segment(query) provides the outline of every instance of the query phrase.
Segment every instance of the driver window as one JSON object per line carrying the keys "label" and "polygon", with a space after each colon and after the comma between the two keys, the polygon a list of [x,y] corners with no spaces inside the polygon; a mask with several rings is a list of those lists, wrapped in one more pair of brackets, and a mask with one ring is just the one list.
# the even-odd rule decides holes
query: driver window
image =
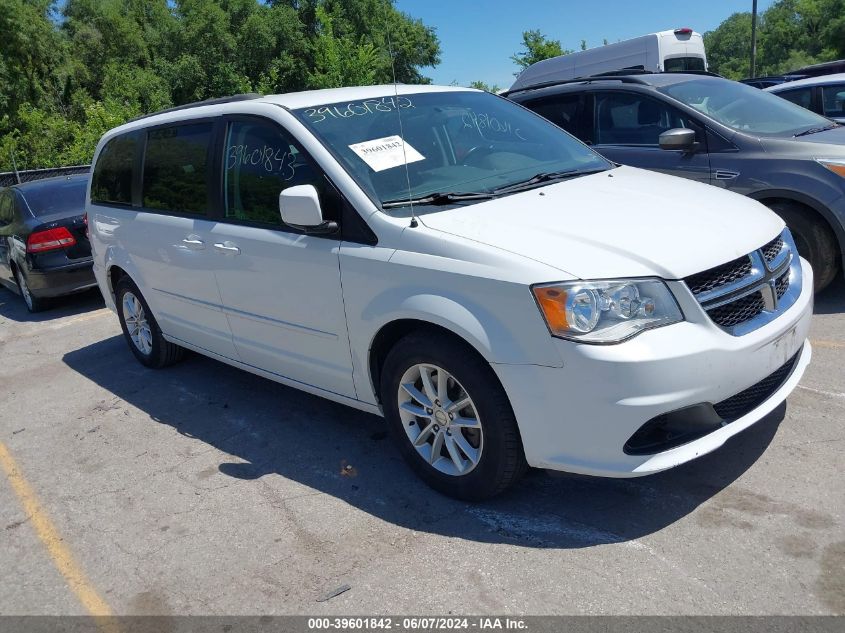
{"label": "driver window", "polygon": [[676,128],[687,128],[696,130],[697,136],[701,136],[689,119],[676,110],[657,100],[634,93],[596,93],[596,145],[607,145],[659,146],[659,137],[663,132]]}
{"label": "driver window", "polygon": [[243,121],[234,121],[229,124],[226,136],[224,159],[224,182],[225,204],[224,215],[226,219],[278,226],[284,226],[279,210],[279,194],[288,187],[309,184],[315,186],[319,192],[324,214],[328,219],[333,219],[326,209],[325,180],[321,171],[290,137],[277,127],[263,122]]}

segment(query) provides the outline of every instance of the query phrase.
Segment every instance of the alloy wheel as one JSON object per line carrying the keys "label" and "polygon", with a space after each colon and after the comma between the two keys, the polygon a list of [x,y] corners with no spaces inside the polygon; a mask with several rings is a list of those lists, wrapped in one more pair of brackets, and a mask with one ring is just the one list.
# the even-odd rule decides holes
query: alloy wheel
{"label": "alloy wheel", "polygon": [[136,348],[144,355],[149,355],[152,351],[152,333],[143,305],[138,298],[131,292],[128,291],[124,293],[122,303],[122,312],[129,336]]}
{"label": "alloy wheel", "polygon": [[439,472],[453,476],[463,476],[470,472],[478,465],[483,449],[483,429],[476,405],[465,389],[449,372],[433,364],[415,364],[402,375],[398,392],[399,414],[409,441],[421,457]]}

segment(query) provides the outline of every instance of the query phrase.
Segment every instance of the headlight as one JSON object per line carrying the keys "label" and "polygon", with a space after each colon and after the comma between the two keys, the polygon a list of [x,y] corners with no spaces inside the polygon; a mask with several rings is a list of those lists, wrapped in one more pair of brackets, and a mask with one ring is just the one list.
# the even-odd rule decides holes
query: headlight
{"label": "headlight", "polygon": [[616,343],[632,337],[644,330],[663,326],[683,321],[683,316],[673,296],[664,282],[653,279],[639,280],[581,281],[534,285],[532,290],[551,333],[555,336],[587,343]]}
{"label": "headlight", "polygon": [[831,171],[844,178],[845,178],[845,159],[822,159],[818,158],[820,159],[816,159],[817,162]]}

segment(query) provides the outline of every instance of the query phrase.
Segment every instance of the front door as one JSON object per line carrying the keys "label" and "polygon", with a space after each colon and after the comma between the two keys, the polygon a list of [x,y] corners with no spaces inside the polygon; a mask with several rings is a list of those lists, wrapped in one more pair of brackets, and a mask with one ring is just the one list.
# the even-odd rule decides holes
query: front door
{"label": "front door", "polygon": [[338,252],[340,243],[339,237],[309,235],[283,223],[279,211],[279,193],[289,186],[311,184],[319,191],[324,218],[339,221],[339,196],[318,166],[278,124],[259,118],[229,118],[224,137],[222,167],[223,178],[222,217],[212,232],[210,248],[218,261],[214,266],[225,312],[228,318],[240,358],[245,363],[287,378],[349,397],[355,397],[350,352],[342,294]]}
{"label": "front door", "polygon": [[[700,125],[675,108],[653,97],[639,93],[622,91],[599,91],[594,94],[594,117],[593,144],[595,149],[611,160],[625,165],[647,169],[708,183],[711,178],[705,131]],[[664,150],[659,147],[659,134],[674,128],[686,128],[695,130],[699,146],[694,151]]]}

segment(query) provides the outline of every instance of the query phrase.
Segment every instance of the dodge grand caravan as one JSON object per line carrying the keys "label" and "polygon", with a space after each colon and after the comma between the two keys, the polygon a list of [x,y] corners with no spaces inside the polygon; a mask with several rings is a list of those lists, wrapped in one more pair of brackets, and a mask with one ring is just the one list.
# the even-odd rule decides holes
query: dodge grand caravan
{"label": "dodge grand caravan", "polygon": [[185,106],[130,122],[105,134],[96,151],[88,209],[95,273],[107,302],[116,312],[131,351],[142,364],[155,369],[176,362],[186,348],[265,377],[385,417],[400,451],[416,473],[441,492],[468,500],[488,497],[506,489],[530,466],[625,478],[658,472],[708,453],[773,410],[794,388],[809,362],[813,275],[781,219],[755,200],[663,174],[616,166],[547,121],[505,99],[470,89],[423,86],[372,86],[261,97],[247,95]]}

